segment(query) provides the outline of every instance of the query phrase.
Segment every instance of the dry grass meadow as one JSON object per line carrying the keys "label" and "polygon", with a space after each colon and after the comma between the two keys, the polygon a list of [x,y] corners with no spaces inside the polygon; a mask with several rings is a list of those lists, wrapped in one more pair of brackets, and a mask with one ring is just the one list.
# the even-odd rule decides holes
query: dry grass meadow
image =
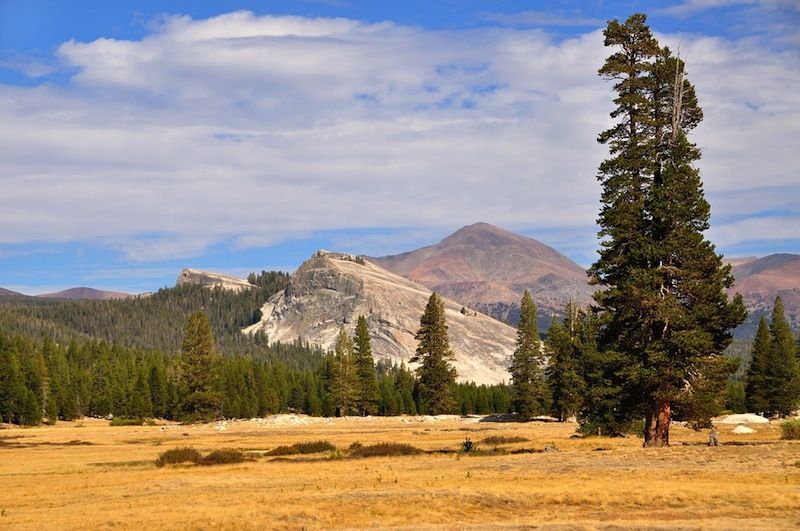
{"label": "dry grass meadow", "polygon": [[[537,527],[547,529],[800,529],[800,441],[780,441],[778,425],[755,426],[755,435],[732,435],[732,426],[720,426],[722,448],[706,447],[707,434],[675,426],[671,449],[642,449],[640,439],[573,438],[575,424],[540,423],[514,424],[478,422],[474,419],[354,418],[321,421],[282,416],[265,422],[248,421],[192,426],[110,427],[108,421],[89,419],[48,427],[0,429],[0,529],[142,529],[389,528],[422,529]],[[506,444],[507,455],[468,455],[437,453],[399,457],[348,458],[346,449],[353,443],[404,442],[428,451],[459,449],[467,436],[483,451],[491,447],[480,441],[491,436],[525,437],[527,441]],[[158,469],[153,462],[162,451],[187,445],[204,452],[221,448],[239,448],[256,459],[240,464],[212,466],[172,465]],[[272,458],[262,454],[278,446],[327,439],[343,452]],[[532,453],[510,453],[516,449],[529,449]]]}

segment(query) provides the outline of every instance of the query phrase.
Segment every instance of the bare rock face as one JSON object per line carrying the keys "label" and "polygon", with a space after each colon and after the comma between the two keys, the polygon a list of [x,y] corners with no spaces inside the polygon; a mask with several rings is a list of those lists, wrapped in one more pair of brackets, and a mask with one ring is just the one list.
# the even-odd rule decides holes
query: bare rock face
{"label": "bare rock face", "polygon": [[[327,349],[332,348],[341,325],[352,335],[359,314],[365,316],[372,339],[373,353],[376,360],[408,363],[418,344],[414,338],[426,304],[432,292],[420,284],[394,274],[374,264],[351,255],[318,251],[294,273],[287,288],[270,299],[262,308],[262,321],[244,330],[250,333],[265,331],[270,341],[292,342],[298,337]],[[451,346],[456,356],[454,363],[460,380],[491,384],[509,380],[508,364],[516,342],[516,329],[474,311],[462,312],[462,305],[445,298],[446,318]]]}
{"label": "bare rock face", "polygon": [[188,284],[197,285],[208,287],[219,287],[237,292],[256,288],[246,280],[228,275],[217,273],[207,272],[188,268],[183,269],[177,280],[177,286]]}

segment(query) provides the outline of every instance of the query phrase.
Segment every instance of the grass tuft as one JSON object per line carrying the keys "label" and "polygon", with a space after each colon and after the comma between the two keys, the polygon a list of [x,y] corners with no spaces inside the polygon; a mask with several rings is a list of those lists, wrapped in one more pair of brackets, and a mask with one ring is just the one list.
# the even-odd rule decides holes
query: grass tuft
{"label": "grass tuft", "polygon": [[785,440],[800,440],[800,420],[790,420],[784,422],[780,425],[782,433],[781,438]]}
{"label": "grass tuft", "polygon": [[268,456],[282,456],[303,454],[303,455],[319,453],[336,450],[336,446],[327,441],[316,441],[312,442],[306,442],[296,443],[290,446],[279,446],[265,454]]}
{"label": "grass tuft", "polygon": [[167,450],[159,455],[155,463],[157,467],[162,467],[168,464],[193,463],[199,463],[202,459],[202,454],[197,450],[190,447],[183,447]]}
{"label": "grass tuft", "polygon": [[358,457],[362,458],[367,457],[396,456],[419,455],[423,451],[409,444],[401,443],[379,443],[367,446],[363,446],[351,452],[351,457]]}
{"label": "grass tuft", "polygon": [[110,426],[140,426],[144,424],[144,419],[139,418],[114,417],[110,422]]}
{"label": "grass tuft", "polygon": [[198,464],[207,465],[216,465],[240,463],[248,460],[244,453],[237,449],[222,449],[218,450],[214,450],[200,460]]}
{"label": "grass tuft", "polygon": [[505,444],[511,444],[516,443],[527,442],[531,439],[525,437],[517,436],[509,436],[495,435],[484,438],[481,442],[484,444],[492,446],[497,446]]}

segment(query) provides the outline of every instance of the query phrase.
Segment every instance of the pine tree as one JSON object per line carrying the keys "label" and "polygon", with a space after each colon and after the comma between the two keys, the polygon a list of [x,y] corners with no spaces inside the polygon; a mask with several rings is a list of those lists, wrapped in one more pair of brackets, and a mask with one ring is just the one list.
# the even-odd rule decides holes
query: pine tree
{"label": "pine tree", "polygon": [[137,418],[141,419],[148,418],[153,416],[153,408],[149,384],[145,366],[141,363],[134,383],[133,392],[129,414],[133,418]]}
{"label": "pine tree", "polygon": [[514,395],[514,408],[519,418],[523,420],[527,420],[545,411],[546,391],[542,370],[543,358],[541,350],[541,342],[537,325],[536,308],[529,291],[525,290],[521,302],[520,318],[517,329],[517,346],[511,361],[510,370],[512,377],[512,387]]}
{"label": "pine tree", "polygon": [[710,207],[704,198],[700,176],[693,164],[700,158],[700,151],[686,136],[703,119],[693,87],[686,79],[683,62],[658,45],[646,24],[646,16],[636,13],[623,24],[612,20],[604,32],[606,45],[617,48],[598,73],[615,82],[617,108],[610,115],[619,122],[597,138],[609,146],[611,157],[600,165],[598,177],[603,187],[599,220],[601,244],[600,257],[590,270],[594,282],[603,286],[594,296],[603,319],[600,340],[601,351],[626,365],[617,375],[627,377],[618,410],[624,419],[645,415],[644,446],[668,446],[672,401],[679,397],[703,367],[713,366],[705,357],[721,355],[731,340],[730,330],[744,320],[745,312],[740,296],[731,305],[725,291],[734,281],[729,269],[702,234],[709,228]]}
{"label": "pine tree", "polygon": [[371,340],[366,321],[363,315],[359,315],[355,331],[354,342],[354,362],[358,379],[358,395],[357,408],[360,415],[364,416],[374,414],[377,408],[378,391],[371,345]]}
{"label": "pine tree", "polygon": [[449,413],[453,412],[455,406],[453,392],[453,388],[455,383],[456,371],[449,362],[455,357],[450,347],[445,319],[445,310],[443,300],[434,292],[430,297],[420,321],[420,327],[415,337],[419,342],[416,352],[410,361],[420,364],[416,371],[418,379],[419,393],[422,408],[424,413],[433,415]]}
{"label": "pine tree", "polygon": [[209,322],[204,312],[200,311],[190,317],[186,326],[181,355],[182,383],[185,393],[182,398],[182,413],[185,418],[206,420],[216,418],[221,412],[222,400],[217,388],[219,365],[219,360],[214,347],[214,342]]}
{"label": "pine tree", "polygon": [[758,329],[753,344],[751,361],[746,376],[745,401],[747,410],[756,413],[767,413],[770,409],[769,390],[767,382],[767,371],[771,355],[771,340],[769,327],[763,315],[760,319]]}
{"label": "pine tree", "polygon": [[795,349],[795,344],[790,327],[785,317],[782,299],[777,297],[774,304],[770,327],[770,351],[769,360],[766,372],[766,385],[769,395],[769,409],[770,413],[785,417],[794,411],[800,401],[800,376]]}
{"label": "pine tree", "polygon": [[583,378],[583,350],[581,331],[583,314],[574,302],[570,301],[565,308],[565,317],[563,326],[554,316],[553,322],[548,332],[548,349],[550,357],[546,371],[547,381],[552,399],[552,414],[562,422],[572,416],[577,414],[581,406],[586,384]]}
{"label": "pine tree", "polygon": [[343,327],[341,327],[336,340],[334,350],[334,356],[335,362],[332,368],[331,385],[331,394],[337,416],[345,416],[356,412],[356,403],[360,397],[358,373],[354,361],[354,343]]}

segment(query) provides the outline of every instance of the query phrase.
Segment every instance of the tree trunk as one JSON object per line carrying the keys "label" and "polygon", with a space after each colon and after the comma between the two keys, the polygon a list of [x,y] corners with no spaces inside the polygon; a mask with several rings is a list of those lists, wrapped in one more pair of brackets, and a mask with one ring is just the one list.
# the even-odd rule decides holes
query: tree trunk
{"label": "tree trunk", "polygon": [[669,430],[671,417],[670,400],[656,398],[651,401],[650,408],[647,414],[644,433],[644,447],[665,447],[669,446]]}

